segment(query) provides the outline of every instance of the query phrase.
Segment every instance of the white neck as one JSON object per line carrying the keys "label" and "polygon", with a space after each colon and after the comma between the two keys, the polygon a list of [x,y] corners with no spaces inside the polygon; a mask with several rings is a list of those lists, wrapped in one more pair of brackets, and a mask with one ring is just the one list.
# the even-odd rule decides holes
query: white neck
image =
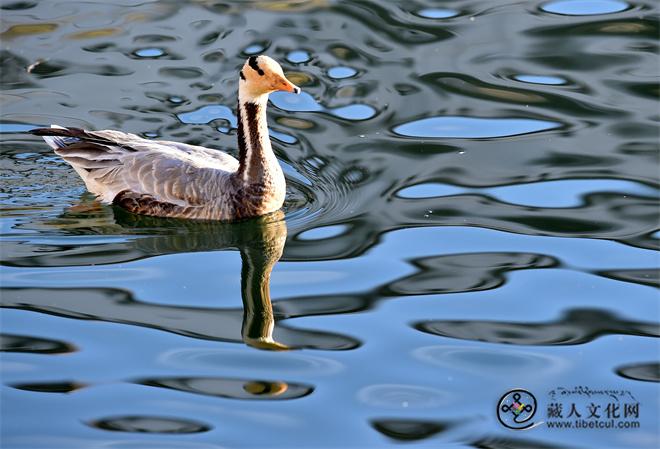
{"label": "white neck", "polygon": [[238,99],[240,103],[251,102],[253,103],[266,105],[268,101],[269,94],[255,94],[246,86],[244,82],[241,82],[239,86]]}

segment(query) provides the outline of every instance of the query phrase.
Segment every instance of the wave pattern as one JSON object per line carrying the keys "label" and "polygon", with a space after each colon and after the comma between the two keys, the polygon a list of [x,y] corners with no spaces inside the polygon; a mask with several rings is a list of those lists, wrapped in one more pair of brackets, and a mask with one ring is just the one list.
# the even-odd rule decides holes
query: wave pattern
{"label": "wave pattern", "polygon": [[[485,448],[657,446],[658,423],[658,159],[657,4],[617,0],[509,2],[356,1],[196,2],[3,2],[0,59],[1,230],[3,402],[14,410],[2,418],[2,445],[12,449],[112,447],[188,448],[325,446],[330,447],[436,447],[443,444]],[[274,95],[268,112],[273,144],[288,181],[285,221],[275,225],[200,223],[139,217],[95,202],[68,166],[25,130],[54,123],[93,129],[118,128],[150,138],[177,140],[235,153],[237,71],[247,56],[263,52],[281,60],[288,77],[303,88],[304,96]],[[502,437],[492,403],[513,384],[527,386],[539,397],[558,385],[625,389],[644,399],[640,432],[562,433],[538,426],[523,437]],[[259,258],[263,250],[284,244],[281,260]]]}

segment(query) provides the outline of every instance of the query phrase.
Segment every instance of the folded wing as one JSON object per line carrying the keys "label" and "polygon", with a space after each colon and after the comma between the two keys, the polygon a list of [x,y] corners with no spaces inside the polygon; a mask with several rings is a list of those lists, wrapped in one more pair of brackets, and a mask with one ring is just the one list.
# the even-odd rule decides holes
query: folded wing
{"label": "folded wing", "polygon": [[42,136],[55,152],[71,165],[84,181],[89,191],[97,195],[102,202],[111,203],[117,198],[147,198],[152,208],[156,204],[161,203],[175,207],[193,208],[202,207],[218,196],[230,180],[230,175],[238,169],[238,160],[220,151],[175,142],[146,140],[136,135],[115,131],[98,131],[92,132],[74,128],[51,127],[35,129],[30,132]]}

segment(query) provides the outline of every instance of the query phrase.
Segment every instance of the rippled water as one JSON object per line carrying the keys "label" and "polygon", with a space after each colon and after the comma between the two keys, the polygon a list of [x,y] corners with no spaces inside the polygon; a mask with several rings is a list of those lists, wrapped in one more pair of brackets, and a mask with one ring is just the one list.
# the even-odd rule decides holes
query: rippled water
{"label": "rippled water", "polygon": [[[1,5],[2,267],[2,447],[7,449],[293,447],[452,447],[656,447],[659,441],[658,164],[658,11],[654,2],[613,0],[503,1],[358,1],[192,2],[7,1]],[[269,114],[273,143],[289,181],[285,215],[235,224],[200,223],[139,217],[96,203],[73,171],[26,129],[51,123],[95,129],[116,128],[150,137],[199,144],[235,153],[237,70],[248,55],[263,52],[278,59],[304,95],[273,94]],[[536,393],[544,416],[548,390],[578,385],[629,390],[640,402],[639,430],[553,430],[544,425],[522,432],[506,429],[496,420],[496,401],[508,390],[520,386]]]}

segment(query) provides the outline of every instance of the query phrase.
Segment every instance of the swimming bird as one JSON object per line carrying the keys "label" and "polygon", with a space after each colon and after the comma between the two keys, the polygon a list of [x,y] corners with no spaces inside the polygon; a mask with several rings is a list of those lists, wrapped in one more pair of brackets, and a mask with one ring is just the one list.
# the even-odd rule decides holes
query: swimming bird
{"label": "swimming bird", "polygon": [[217,150],[176,142],[144,139],[136,135],[113,130],[93,131],[56,126],[33,129],[30,133],[42,136],[55,152],[71,165],[83,180],[88,190],[94,194],[104,203],[118,205],[131,212],[153,216],[230,221],[265,215],[280,209],[284,201],[286,188],[284,175],[272,149],[268,132],[266,111],[269,94],[278,90],[299,93],[301,89],[286,78],[280,65],[267,55],[249,57],[239,72],[238,107],[238,159]]}

